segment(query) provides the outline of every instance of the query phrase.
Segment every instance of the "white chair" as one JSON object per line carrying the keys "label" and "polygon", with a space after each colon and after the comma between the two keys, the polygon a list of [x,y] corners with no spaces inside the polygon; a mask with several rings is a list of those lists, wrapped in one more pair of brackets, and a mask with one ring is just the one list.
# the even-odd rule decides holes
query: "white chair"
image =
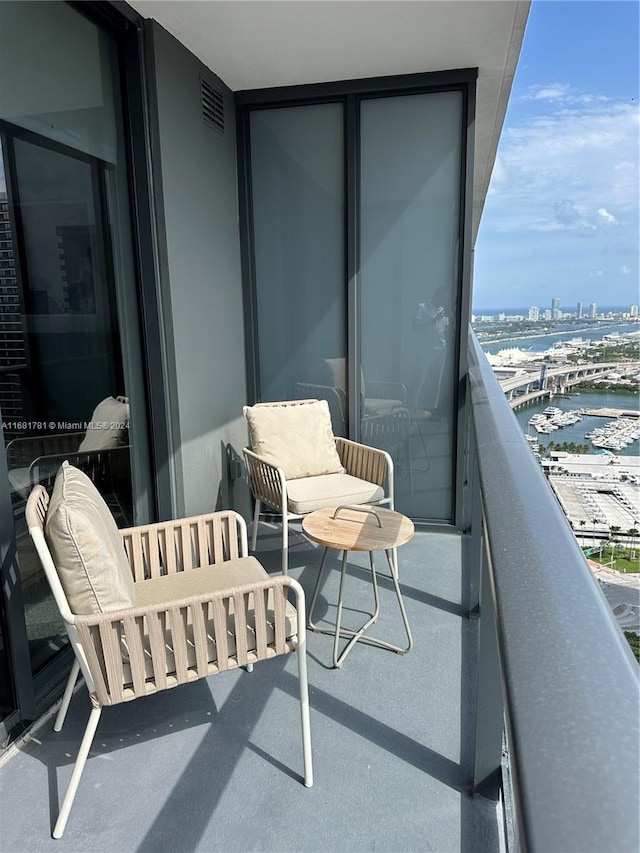
{"label": "white chair", "polygon": [[[304,592],[296,581],[285,576],[270,577],[255,558],[247,556],[246,523],[237,513],[228,511],[120,530],[95,487],[84,473],[65,463],[57,476],[51,500],[43,486],[35,486],[27,502],[26,513],[28,527],[68,633],[75,659],[53,729],[61,730],[78,675],[81,670],[91,699],[92,709],[52,836],[59,839],[63,834],[103,707],[133,700],[183,684],[283,654],[297,652],[305,785],[313,784],[306,660],[305,607]],[[289,589],[295,597],[295,608],[288,600]]]}
{"label": "white chair", "polygon": [[248,423],[250,444],[243,451],[255,504],[251,549],[256,550],[260,514],[264,505],[282,516],[282,573],[288,573],[288,524],[291,519],[298,519],[317,509],[338,504],[362,504],[387,505],[393,510],[394,469],[391,456],[385,451],[333,435],[327,400],[295,400],[246,406],[243,411]]}

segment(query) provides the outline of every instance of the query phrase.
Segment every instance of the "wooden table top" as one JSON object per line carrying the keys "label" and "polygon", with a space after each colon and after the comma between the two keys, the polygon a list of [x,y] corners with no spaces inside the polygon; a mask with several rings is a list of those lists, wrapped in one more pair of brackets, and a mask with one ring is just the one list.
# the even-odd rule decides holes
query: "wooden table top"
{"label": "wooden table top", "polygon": [[397,547],[409,541],[414,536],[414,525],[410,519],[397,512],[377,507],[366,508],[370,512],[363,512],[365,508],[341,507],[337,518],[333,517],[338,508],[334,506],[314,511],[302,519],[302,528],[307,537],[318,544],[338,550],[359,551],[385,550]]}

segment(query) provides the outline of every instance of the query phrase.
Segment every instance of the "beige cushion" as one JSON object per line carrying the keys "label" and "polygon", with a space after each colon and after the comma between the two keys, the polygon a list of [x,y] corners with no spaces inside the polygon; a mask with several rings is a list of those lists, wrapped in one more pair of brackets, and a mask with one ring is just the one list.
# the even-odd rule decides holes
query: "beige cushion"
{"label": "beige cushion", "polygon": [[328,405],[325,400],[305,400],[277,403],[265,403],[243,408],[248,423],[251,449],[266,461],[283,469],[287,479],[291,479],[344,472],[336,449]]}
{"label": "beige cushion", "polygon": [[90,423],[84,438],[79,447],[79,451],[87,451],[106,450],[128,444],[129,405],[125,398],[108,397],[97,405],[92,415]]}
{"label": "beige cushion", "polygon": [[[329,381],[331,386],[340,390],[345,394],[347,385],[346,376],[346,359],[342,357],[338,358],[323,359],[329,373]],[[363,371],[361,367],[360,372],[361,394],[365,394],[365,381]]]}
{"label": "beige cushion", "polygon": [[110,511],[92,482],[84,473],[65,462],[61,467],[56,478],[46,520],[46,538],[71,611],[76,615],[84,615],[131,607],[135,602],[134,583],[132,573],[117,526]]}
{"label": "beige cushion", "polygon": [[381,487],[345,473],[320,476],[287,482],[288,508],[290,512],[297,514],[305,514],[321,508],[335,504],[359,504],[379,501],[384,498],[384,491]]}
{"label": "beige cushion", "polygon": [[[136,605],[141,606],[152,606],[217,591],[229,590],[234,587],[268,580],[269,576],[259,562],[253,556],[223,562],[216,565],[193,569],[140,582],[136,586]],[[285,632],[288,639],[297,633],[296,609],[288,600],[285,607],[286,626]],[[228,631],[227,635],[228,655],[234,655],[236,650],[233,603],[231,601],[227,621]],[[273,624],[273,594],[269,590],[266,607],[267,629],[266,634],[267,644],[275,643]],[[252,651],[256,649],[255,613],[250,609],[247,620],[247,650]],[[190,668],[196,665],[196,656],[191,622],[186,626],[187,646],[187,664]],[[168,674],[175,671],[175,662],[170,629],[165,633],[167,657],[166,670]],[[148,637],[144,638],[145,673],[148,678],[154,676]],[[207,634],[208,658],[211,663],[218,660],[213,632]],[[130,680],[130,669],[128,663],[128,651],[124,645],[123,652],[125,682]]]}

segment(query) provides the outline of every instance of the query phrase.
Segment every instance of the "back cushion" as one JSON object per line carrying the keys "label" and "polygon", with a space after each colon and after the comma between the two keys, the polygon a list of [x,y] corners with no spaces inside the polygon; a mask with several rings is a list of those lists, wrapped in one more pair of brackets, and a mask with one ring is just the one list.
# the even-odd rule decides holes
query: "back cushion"
{"label": "back cushion", "polygon": [[335,445],[327,401],[306,400],[277,403],[265,403],[243,408],[248,423],[251,449],[267,461],[283,469],[287,479],[297,479],[303,477],[344,472]]}
{"label": "back cushion", "polygon": [[92,415],[90,423],[84,438],[79,447],[79,451],[86,451],[107,450],[128,444],[129,405],[125,398],[108,397],[97,405]]}
{"label": "back cushion", "polygon": [[91,480],[81,471],[65,462],[57,474],[46,518],[45,535],[72,613],[76,615],[87,615],[130,607],[135,604],[134,580],[121,537],[111,513]]}

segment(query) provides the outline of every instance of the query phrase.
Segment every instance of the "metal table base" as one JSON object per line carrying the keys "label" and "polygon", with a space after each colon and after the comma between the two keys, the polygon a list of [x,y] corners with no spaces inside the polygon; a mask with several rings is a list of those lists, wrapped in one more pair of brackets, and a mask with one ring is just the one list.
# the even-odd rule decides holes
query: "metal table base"
{"label": "metal table base", "polygon": [[[313,623],[312,618],[318,595],[329,549],[325,547],[309,608],[307,625],[310,630],[319,633],[334,635],[333,654],[333,664],[335,668],[341,668],[348,654],[359,640],[401,654],[408,652],[413,647],[413,640],[398,581],[398,576],[392,549],[385,549],[386,555],[408,642],[407,647],[400,647],[367,634],[367,630],[376,622],[379,614],[379,594],[376,570],[372,551],[369,552],[370,564],[374,596],[374,612],[366,614],[370,617],[357,631],[341,627],[344,588],[348,550],[343,550],[335,630],[323,629]],[[339,653],[340,638],[349,640],[343,650]]]}

